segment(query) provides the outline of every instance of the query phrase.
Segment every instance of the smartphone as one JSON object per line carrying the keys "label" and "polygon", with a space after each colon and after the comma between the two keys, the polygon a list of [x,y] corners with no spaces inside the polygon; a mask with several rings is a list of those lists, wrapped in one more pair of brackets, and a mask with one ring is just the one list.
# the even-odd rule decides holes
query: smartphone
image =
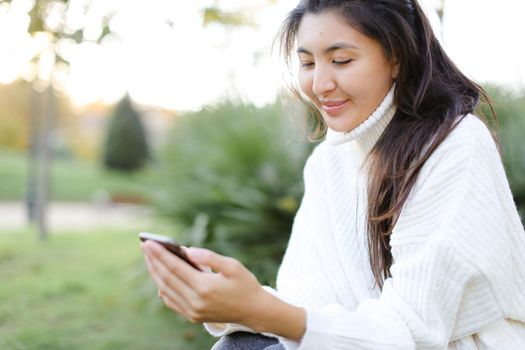
{"label": "smartphone", "polygon": [[151,240],[156,242],[160,244],[164,247],[169,251],[177,256],[194,268],[200,271],[203,271],[199,267],[188,258],[185,252],[182,247],[169,237],[162,235],[144,232],[139,233],[139,239],[142,241]]}

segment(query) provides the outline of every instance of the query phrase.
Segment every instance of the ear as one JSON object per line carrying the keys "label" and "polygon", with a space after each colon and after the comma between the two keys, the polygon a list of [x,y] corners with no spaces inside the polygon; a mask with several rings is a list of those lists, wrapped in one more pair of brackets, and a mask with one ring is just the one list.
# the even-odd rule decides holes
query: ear
{"label": "ear", "polygon": [[392,60],[392,79],[396,80],[398,77],[399,71],[399,67],[400,65],[398,60],[395,56]]}

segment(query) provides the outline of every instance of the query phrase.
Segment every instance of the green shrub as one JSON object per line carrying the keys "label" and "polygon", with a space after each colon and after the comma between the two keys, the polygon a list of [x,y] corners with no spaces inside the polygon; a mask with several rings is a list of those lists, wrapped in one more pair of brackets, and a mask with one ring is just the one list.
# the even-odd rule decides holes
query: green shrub
{"label": "green shrub", "polygon": [[144,128],[138,113],[132,106],[129,96],[127,94],[118,104],[110,121],[105,144],[103,161],[105,166],[110,169],[125,171],[131,171],[136,170],[142,167],[149,156],[149,149]]}
{"label": "green shrub", "polygon": [[[509,180],[513,195],[523,222],[525,218],[525,144],[523,140],[525,133],[525,95],[511,92],[501,87],[493,86],[488,86],[487,90],[494,102],[495,109],[499,122],[499,131],[500,138],[503,148],[503,156],[505,169]],[[482,109],[486,116],[490,114],[489,109],[484,105]]]}
{"label": "green shrub", "polygon": [[179,229],[178,239],[189,245],[208,247],[222,254],[238,258],[264,283],[273,283],[276,271],[288,241],[293,219],[303,193],[302,168],[312,147],[294,132],[278,104],[256,109],[253,105],[225,102],[217,106],[184,116],[171,135],[157,173],[157,190],[153,192],[153,201],[161,213],[170,217]]}

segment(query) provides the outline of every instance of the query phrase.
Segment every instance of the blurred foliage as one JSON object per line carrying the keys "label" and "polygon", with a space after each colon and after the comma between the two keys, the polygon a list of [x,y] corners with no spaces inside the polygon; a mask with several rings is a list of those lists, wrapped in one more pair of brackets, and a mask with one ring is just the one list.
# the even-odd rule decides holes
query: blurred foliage
{"label": "blurred foliage", "polygon": [[0,146],[12,149],[23,149],[27,147],[28,143],[29,117],[30,107],[28,102],[31,94],[31,88],[29,84],[19,82],[8,85],[0,85]]}
{"label": "blurred foliage", "polygon": [[[7,85],[0,85],[0,147],[11,149],[27,149],[28,145],[31,126],[31,117],[32,109],[30,101],[34,103],[38,102],[42,94],[32,91],[32,87],[30,83],[20,80]],[[69,100],[63,94],[56,94],[57,111],[56,116],[58,124],[63,124],[71,120],[71,108]],[[42,107],[37,105],[34,109],[38,111],[36,118],[43,118]]]}
{"label": "blurred foliage", "polygon": [[257,11],[266,6],[276,4],[276,0],[263,0],[256,4],[250,4],[246,7],[242,7],[234,11],[228,11],[223,9],[219,6],[217,0],[212,6],[208,6],[202,9],[203,25],[206,26],[215,23],[225,26],[233,27],[248,26],[254,26],[255,22],[253,18],[257,13]]}
{"label": "blurred foliage", "polygon": [[176,238],[184,244],[210,248],[222,254],[238,258],[265,284],[274,283],[276,270],[282,258],[291,230],[292,222],[303,193],[302,168],[312,146],[295,135],[278,103],[257,109],[253,105],[230,102],[224,102],[217,106],[183,116],[171,135],[156,174],[156,187],[152,192],[152,199],[160,213],[172,218],[180,234]]}
{"label": "blurred foliage", "polygon": [[[104,38],[111,34],[117,35],[111,28],[112,19],[117,15],[116,10],[107,9],[104,13],[90,0],[71,1],[67,0],[35,0],[30,2],[29,6],[8,0],[0,0],[0,4],[7,4],[11,10],[12,6],[25,7],[29,18],[27,32],[31,35],[47,32],[57,63],[68,65],[68,60],[57,48],[59,42],[65,41],[77,44],[90,41],[100,44]],[[236,10],[223,10],[216,0],[212,6],[206,6],[202,8],[203,26],[214,23],[226,26],[240,27],[239,26],[253,25],[252,15],[257,9],[267,5],[274,5],[276,0],[264,0],[259,4],[246,6]],[[88,27],[89,21],[77,19],[80,18],[97,18],[99,25],[97,35],[93,36],[93,27]],[[166,24],[173,26],[173,21],[170,13],[166,13],[163,19]],[[34,63],[38,60],[40,52],[33,59]],[[78,18],[72,21],[71,18]]]}
{"label": "blurred foliage", "polygon": [[[63,134],[68,148],[75,158],[91,162],[100,162],[104,137],[104,131],[102,126],[87,126],[83,125],[89,117],[84,114],[75,115],[75,116],[66,122],[62,123],[60,126],[59,132]],[[102,125],[105,123],[101,122],[100,124]]]}
{"label": "blurred foliage", "polygon": [[203,11],[203,25],[206,26],[212,23],[219,23],[223,25],[232,26],[239,26],[246,25],[251,22],[247,20],[247,16],[241,12],[228,12],[224,11],[219,8],[215,7],[206,7]]}
{"label": "blurred foliage", "polygon": [[149,147],[147,141],[146,133],[140,115],[132,105],[130,98],[127,94],[117,105],[109,122],[105,144],[103,162],[106,168],[110,169],[130,172],[141,168],[149,157]]}
{"label": "blurred foliage", "polygon": [[[0,0],[0,4],[7,4],[7,11],[24,11],[28,17],[27,33],[34,38],[46,38],[46,45],[39,45],[39,49],[34,52],[33,56],[28,63],[37,74],[30,79],[42,87],[47,87],[54,79],[53,74],[59,70],[68,75],[69,60],[60,48],[62,43],[77,45],[87,41],[100,42],[111,33],[109,24],[111,19],[115,14],[112,10],[102,14],[90,0],[79,1],[57,0],[37,0],[26,2]],[[89,31],[93,34],[93,28],[88,28],[88,21],[71,20],[71,18],[78,18],[78,15],[85,18],[90,16],[99,18],[99,29],[98,37],[89,39],[85,36],[85,32]],[[49,76],[43,77],[38,74],[40,67],[39,63],[43,58],[46,62],[50,57],[52,61],[52,68]]]}
{"label": "blurred foliage", "polygon": [[[73,22],[66,19],[71,12],[77,15],[80,8],[83,17],[96,15],[101,17],[99,22],[101,26],[99,36],[95,41],[99,43],[104,37],[110,33],[109,24],[110,20],[115,14],[114,12],[100,13],[95,9],[92,1],[86,0],[81,3],[77,1],[59,0],[35,0],[32,5],[28,13],[30,19],[28,29],[28,33],[33,34],[40,32],[46,32],[52,36],[53,41],[64,39],[68,39],[73,41],[78,44],[85,41],[85,37],[84,32],[91,29],[84,27],[86,21],[79,21]],[[12,1],[0,1],[10,3]],[[64,58],[59,59],[66,61]]]}
{"label": "blurred foliage", "polygon": [[[512,192],[523,222],[525,222],[525,144],[523,140],[525,133],[525,92],[518,93],[512,92],[507,89],[494,85],[490,85],[486,87],[488,93],[492,98],[499,123],[499,134],[503,149],[503,156],[505,169],[508,177]],[[490,109],[485,104],[481,109],[485,115],[490,116]]]}

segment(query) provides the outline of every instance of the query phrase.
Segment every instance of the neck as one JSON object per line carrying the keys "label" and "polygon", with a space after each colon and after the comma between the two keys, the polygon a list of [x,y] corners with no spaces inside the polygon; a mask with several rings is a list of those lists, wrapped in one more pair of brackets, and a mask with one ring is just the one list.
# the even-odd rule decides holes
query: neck
{"label": "neck", "polygon": [[393,101],[395,86],[394,84],[388,93],[373,113],[355,128],[347,132],[338,132],[328,128],[326,139],[328,143],[334,146],[349,142],[350,141],[355,141],[360,149],[366,154],[368,154],[390,122],[395,113],[396,109]]}

